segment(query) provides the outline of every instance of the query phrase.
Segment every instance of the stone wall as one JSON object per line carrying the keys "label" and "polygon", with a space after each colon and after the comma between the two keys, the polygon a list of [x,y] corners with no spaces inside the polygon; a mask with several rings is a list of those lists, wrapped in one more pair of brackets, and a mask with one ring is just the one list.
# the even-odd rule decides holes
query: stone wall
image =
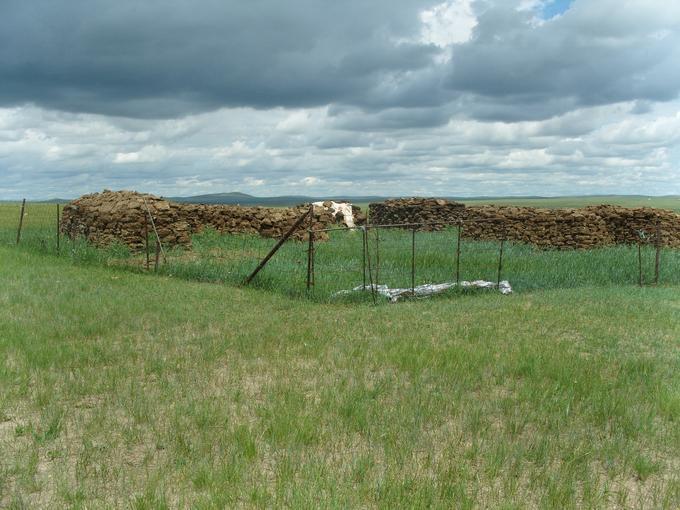
{"label": "stone wall", "polygon": [[[232,205],[203,205],[174,203],[155,196],[128,191],[108,191],[85,195],[64,207],[60,229],[67,235],[84,237],[90,242],[99,246],[120,242],[134,249],[143,249],[145,225],[153,239],[153,228],[148,220],[147,205],[150,211],[162,242],[164,246],[190,245],[192,234],[209,226],[223,233],[247,233],[276,238],[281,237],[310,206],[304,205],[288,208],[244,207]],[[336,226],[336,216],[322,207],[314,207],[313,229],[321,229]],[[293,237],[302,240],[307,234],[300,229]],[[326,234],[318,233],[316,239],[324,239]],[[305,220],[304,229],[309,228],[310,222]]]}
{"label": "stone wall", "polygon": [[391,199],[381,203],[370,203],[369,208],[370,224],[379,225],[413,223],[428,223],[431,225],[424,225],[420,230],[439,230],[462,219],[465,213],[465,204],[440,199],[427,198]]}
{"label": "stone wall", "polygon": [[[372,224],[443,222],[452,225],[463,222],[463,237],[484,240],[498,240],[503,239],[530,244],[545,248],[570,249],[574,248],[585,249],[614,244],[635,244],[641,237],[643,242],[654,242],[658,223],[661,241],[664,246],[680,247],[680,214],[667,210],[648,208],[628,208],[608,205],[592,206],[579,209],[546,209],[527,207],[497,206],[492,205],[465,207],[453,202],[430,199],[391,200],[386,206],[382,204],[369,204],[369,216]],[[432,230],[431,226],[422,230]]]}

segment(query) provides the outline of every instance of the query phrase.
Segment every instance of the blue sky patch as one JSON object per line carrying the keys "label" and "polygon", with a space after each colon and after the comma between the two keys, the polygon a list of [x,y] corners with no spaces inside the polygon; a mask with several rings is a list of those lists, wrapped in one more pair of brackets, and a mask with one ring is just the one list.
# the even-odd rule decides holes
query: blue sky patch
{"label": "blue sky patch", "polygon": [[540,14],[541,18],[547,20],[564,13],[568,10],[573,2],[573,0],[548,0],[543,6]]}

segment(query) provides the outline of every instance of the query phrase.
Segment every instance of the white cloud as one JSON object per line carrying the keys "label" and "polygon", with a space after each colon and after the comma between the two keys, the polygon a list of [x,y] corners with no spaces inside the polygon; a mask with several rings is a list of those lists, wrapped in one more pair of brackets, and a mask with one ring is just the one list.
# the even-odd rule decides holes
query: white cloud
{"label": "white cloud", "polygon": [[165,159],[169,156],[169,152],[165,147],[158,145],[149,145],[142,147],[139,151],[131,152],[122,152],[116,153],[113,162],[116,164],[141,163],[156,163]]}
{"label": "white cloud", "polygon": [[422,24],[421,41],[429,44],[433,44],[443,48],[447,47],[453,44],[463,43],[468,41],[477,22],[472,6],[472,0],[454,0],[439,4],[422,12],[420,16]]}
{"label": "white cloud", "polygon": [[319,178],[312,176],[308,176],[301,179],[301,183],[305,186],[313,186],[318,184],[321,182]]}

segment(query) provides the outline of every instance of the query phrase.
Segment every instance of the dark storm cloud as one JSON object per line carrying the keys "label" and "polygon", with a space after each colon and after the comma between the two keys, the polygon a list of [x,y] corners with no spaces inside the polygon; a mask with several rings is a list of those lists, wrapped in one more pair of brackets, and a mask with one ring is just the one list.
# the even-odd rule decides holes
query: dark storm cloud
{"label": "dark storm cloud", "polygon": [[[518,10],[519,1],[477,1],[473,4],[479,21],[469,41],[453,45],[451,61],[442,58],[444,49],[421,41],[421,12],[442,0],[321,0],[68,0],[4,0],[0,5],[0,106],[32,103],[59,110],[134,117],[173,117],[225,107],[245,106],[258,108],[348,105],[372,112],[397,108],[431,109],[446,105],[447,116],[460,115],[483,120],[514,121],[546,118],[581,107],[635,100],[653,102],[673,100],[680,88],[680,67],[673,64],[680,59],[677,7],[663,7],[634,1],[622,7],[612,0],[576,0],[564,14],[542,24],[531,22],[536,10]],[[404,126],[443,122],[441,112],[428,121],[421,114]],[[393,115],[384,116],[388,128],[395,123]]]}
{"label": "dark storm cloud", "polygon": [[[367,103],[366,91],[380,91],[383,79],[430,67],[437,49],[430,45],[404,42],[419,32],[418,12],[433,1],[429,0],[401,0],[397,9],[391,0],[365,1],[267,0],[200,0],[147,1],[71,0],[64,2],[51,0],[4,0],[0,6],[0,103],[7,105],[29,102],[56,109],[142,117],[168,117],[226,106],[311,106],[334,102]],[[431,101],[431,97],[421,95],[422,100]],[[396,101],[401,94],[393,92]]]}
{"label": "dark storm cloud", "polygon": [[477,2],[478,20],[472,41],[455,47],[451,70],[446,82],[447,87],[463,95],[467,103],[465,110],[474,118],[510,121],[546,118],[578,108],[633,100],[654,101],[668,101],[674,99],[680,89],[680,19],[677,6],[659,2],[631,2],[621,6],[619,1],[605,0],[595,1],[579,0],[562,16],[545,23],[532,19],[532,11],[519,11],[509,2]]}

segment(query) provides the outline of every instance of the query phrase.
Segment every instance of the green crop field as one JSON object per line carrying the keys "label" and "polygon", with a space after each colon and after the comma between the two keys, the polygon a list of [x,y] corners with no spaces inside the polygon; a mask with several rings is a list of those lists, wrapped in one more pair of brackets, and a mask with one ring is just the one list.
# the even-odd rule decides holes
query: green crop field
{"label": "green crop field", "polygon": [[[210,231],[195,236],[193,251],[172,250],[157,274],[144,270],[144,257],[117,246],[102,251],[64,238],[56,251],[56,206],[29,204],[20,246],[15,246],[18,205],[0,203],[0,508],[95,508],[356,507],[405,508],[679,508],[680,502],[680,255],[674,250],[663,250],[659,286],[637,287],[637,249],[621,246],[586,252],[543,252],[521,245],[506,246],[503,274],[516,291],[508,297],[493,291],[459,292],[440,298],[374,306],[368,296],[332,297],[336,291],[362,284],[361,233],[345,232],[317,245],[315,287],[306,296],[306,244],[289,242],[248,289],[236,286],[274,242],[245,236],[222,236]],[[454,268],[455,231],[416,234],[417,283],[452,280]],[[381,283],[410,285],[411,243],[410,232],[380,233]],[[467,241],[461,247],[461,278],[497,278],[498,244]],[[643,250],[645,282],[652,280],[654,250]]]}

